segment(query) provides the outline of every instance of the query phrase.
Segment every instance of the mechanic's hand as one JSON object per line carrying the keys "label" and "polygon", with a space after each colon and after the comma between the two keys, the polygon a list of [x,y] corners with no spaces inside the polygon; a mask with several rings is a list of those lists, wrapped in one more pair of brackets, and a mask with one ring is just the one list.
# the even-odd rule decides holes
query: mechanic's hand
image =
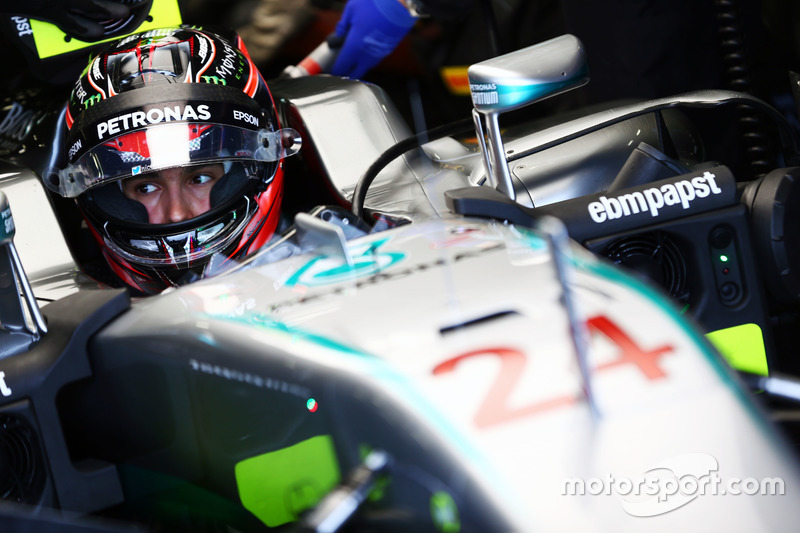
{"label": "mechanic's hand", "polygon": [[98,22],[109,19],[126,19],[132,11],[146,0],[124,4],[117,0],[28,0],[18,5],[15,10],[32,18],[53,23],[66,34],[85,41],[91,41],[103,37],[104,27]]}
{"label": "mechanic's hand", "polygon": [[413,26],[416,20],[399,0],[348,0],[341,18],[336,27],[335,33],[345,39],[330,74],[359,78],[376,65],[396,47]]}

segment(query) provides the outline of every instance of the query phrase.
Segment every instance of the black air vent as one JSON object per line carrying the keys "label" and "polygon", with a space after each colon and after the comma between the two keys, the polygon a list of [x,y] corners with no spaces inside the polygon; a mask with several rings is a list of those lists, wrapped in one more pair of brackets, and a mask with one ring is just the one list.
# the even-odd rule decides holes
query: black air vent
{"label": "black air vent", "polygon": [[32,426],[22,418],[11,415],[0,415],[0,499],[29,504],[36,504],[41,496],[45,479],[45,467],[38,437]]}
{"label": "black air vent", "polygon": [[661,287],[671,296],[682,303],[686,303],[689,299],[690,294],[687,288],[687,269],[685,260],[679,248],[665,232],[658,231],[627,236],[612,243],[607,249],[604,254],[613,262],[629,269],[638,275]]}

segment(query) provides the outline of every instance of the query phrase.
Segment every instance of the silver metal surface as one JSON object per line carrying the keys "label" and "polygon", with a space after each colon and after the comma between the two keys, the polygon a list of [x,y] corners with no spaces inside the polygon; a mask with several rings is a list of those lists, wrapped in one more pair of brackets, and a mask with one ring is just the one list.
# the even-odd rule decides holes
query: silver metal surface
{"label": "silver metal surface", "polygon": [[487,141],[483,148],[488,151],[488,162],[487,173],[492,179],[492,183],[495,188],[514,201],[516,197],[509,170],[508,163],[506,159],[502,136],[498,119],[498,113],[486,113],[482,114],[485,119]]}
{"label": "silver metal surface", "polygon": [[786,119],[764,101],[744,93],[722,90],[701,90],[663,98],[655,99],[598,112],[585,117],[555,125],[532,136],[507,146],[515,151],[513,160],[546,150],[566,140],[587,134],[637,116],[678,107],[711,108],[726,105],[746,105],[768,113],[774,118],[783,142],[789,154],[796,155],[800,153],[800,149]]}
{"label": "silver metal surface", "polygon": [[473,104],[476,133],[485,156],[486,172],[495,188],[513,200],[516,196],[509,170],[498,118],[501,113],[512,111],[581,86],[588,82],[588,71],[582,43],[574,36],[569,34],[472,65],[467,69]]}
{"label": "silver metal surface", "polygon": [[38,177],[31,171],[5,162],[0,169],[0,188],[6,195],[14,211],[16,230],[14,241],[21,263],[24,267],[31,286],[36,288],[36,295],[42,304],[60,298],[77,291],[84,285],[78,278],[78,268],[71,254],[62,229],[52,207],[46,191]]}
{"label": "silver metal surface", "polygon": [[593,417],[597,420],[601,415],[593,392],[591,363],[589,359],[590,339],[587,323],[587,317],[581,310],[579,301],[576,297],[574,284],[576,276],[571,249],[572,245],[566,227],[562,221],[552,216],[541,218],[537,227],[545,234],[549,243],[558,280],[562,293],[561,301],[569,321],[569,331],[575,352],[576,361],[580,372],[583,387],[584,395]]}
{"label": "silver metal surface", "polygon": [[[367,169],[384,151],[413,134],[385,92],[375,85],[333,76],[322,75],[310,77],[274,80],[270,86],[279,108],[285,109],[290,123],[285,125],[298,129],[305,143],[300,154],[308,161],[313,162],[315,167],[330,184],[332,191],[343,203],[347,203],[358,180]],[[370,190],[371,195],[386,195],[385,186],[390,181],[393,189],[399,189],[398,194],[409,194],[397,178],[408,174],[407,161],[412,155],[406,155],[389,164],[380,174]],[[396,201],[402,203],[408,199],[400,197]]]}
{"label": "silver metal surface", "polygon": [[468,69],[468,75],[473,104],[478,111],[484,113],[505,113],[562,93],[583,85],[589,82],[587,63],[584,48],[579,39],[573,35],[567,34],[531,46],[471,65]]}
{"label": "silver metal surface", "polygon": [[[554,146],[545,151],[513,159],[509,164],[517,202],[528,207],[541,206],[606,190],[618,173],[632,151],[642,142],[656,147],[659,143],[656,121],[652,114],[633,117]],[[702,142],[693,127],[679,110],[669,109],[663,115],[670,131],[671,137],[682,159],[693,163],[703,156]],[[527,132],[521,126],[506,134],[505,148],[508,155],[514,156],[537,141],[541,132],[530,125]],[[487,180],[485,169],[480,165],[473,165],[469,179],[470,184],[476,185]]]}
{"label": "silver metal surface", "polygon": [[[494,529],[509,530],[628,531],[641,531],[642,517],[623,512],[621,498],[560,493],[564,480],[623,476],[635,480],[665,459],[680,457],[689,450],[713,456],[720,466],[720,475],[759,478],[781,476],[789,489],[799,481],[797,463],[732,379],[720,370],[719,360],[692,326],[656,295],[589,254],[576,258],[572,293],[583,314],[616,326],[612,333],[593,331],[588,380],[576,366],[575,350],[550,249],[540,235],[504,225],[471,220],[443,219],[416,223],[349,241],[358,268],[344,270],[341,258],[312,255],[299,256],[195,283],[164,295],[140,301],[92,340],[95,355],[110,363],[170,362],[183,376],[200,374],[254,404],[267,401],[265,383],[286,384],[282,389],[307,391],[296,399],[303,401],[312,394],[322,407],[312,415],[335,424],[338,445],[367,442],[379,432],[381,448],[396,458],[399,469],[421,470],[432,480],[459,478],[452,497],[495,510],[504,522]],[[788,496],[744,496],[735,502],[721,496],[703,495],[685,509],[647,518],[651,530],[668,531],[699,524],[765,530],[798,518],[800,510]],[[661,372],[660,378],[648,377],[630,350],[654,355],[646,360]],[[601,416],[598,420],[583,397],[583,383],[590,383]],[[271,424],[259,409],[251,423],[258,427]],[[424,454],[406,446],[408,434],[425,448]]]}
{"label": "silver metal surface", "polygon": [[297,230],[298,238],[301,246],[316,249],[323,254],[341,258],[347,265],[352,267],[353,260],[346,246],[346,239],[341,227],[305,213],[298,213],[294,219]]}
{"label": "silver metal surface", "polygon": [[[15,234],[15,224],[9,202],[5,194],[0,189],[0,213],[3,226],[0,230],[0,249],[7,248],[11,267],[11,296],[19,296],[12,298],[12,305],[20,307],[21,324],[16,325],[23,328],[32,341],[38,340],[47,330],[47,325],[37,303],[24,269],[13,241]],[[18,290],[18,295],[14,294]]]}
{"label": "silver metal surface", "polygon": [[16,271],[22,291],[22,295],[25,300],[27,306],[27,310],[33,322],[28,332],[34,340],[39,338],[43,334],[47,332],[47,325],[45,320],[41,313],[28,279],[25,273],[18,254],[12,241],[6,244],[9,250],[12,262]]}

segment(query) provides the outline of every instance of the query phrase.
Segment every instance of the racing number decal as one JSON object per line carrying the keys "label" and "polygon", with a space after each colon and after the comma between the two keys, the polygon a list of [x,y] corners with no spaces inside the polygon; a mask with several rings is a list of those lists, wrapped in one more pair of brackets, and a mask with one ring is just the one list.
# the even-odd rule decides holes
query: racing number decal
{"label": "racing number decal", "polygon": [[590,331],[597,331],[605,335],[609,340],[620,348],[620,358],[600,365],[595,369],[602,370],[628,363],[636,365],[643,374],[650,380],[654,380],[666,377],[666,373],[658,364],[660,357],[668,352],[671,352],[674,348],[668,344],[652,350],[645,350],[638,346],[620,327],[605,316],[597,316],[589,319],[588,324]]}
{"label": "racing number decal", "polygon": [[[460,362],[473,357],[487,355],[497,356],[501,362],[501,368],[479,408],[474,419],[476,425],[480,428],[502,423],[548,410],[573,404],[581,400],[581,396],[571,395],[559,396],[540,402],[517,408],[509,408],[506,401],[517,384],[527,362],[525,354],[513,349],[498,347],[477,350],[458,355],[437,365],[433,370],[433,375],[441,375],[453,371]],[[648,380],[656,380],[666,377],[666,372],[658,364],[660,357],[674,349],[670,344],[651,350],[644,350],[616,324],[603,315],[590,318],[587,322],[590,332],[601,333],[619,348],[619,358],[597,366],[595,370],[600,371],[626,364],[635,364]]]}
{"label": "racing number decal", "polygon": [[491,348],[469,352],[443,362],[434,368],[433,374],[438,375],[453,371],[456,365],[462,360],[479,355],[490,354],[498,356],[501,361],[501,368],[486,397],[475,416],[475,422],[478,427],[483,427],[507,421],[575,402],[577,398],[570,395],[565,395],[541,402],[514,409],[509,409],[506,401],[518,381],[527,362],[525,355],[518,351],[506,348]]}

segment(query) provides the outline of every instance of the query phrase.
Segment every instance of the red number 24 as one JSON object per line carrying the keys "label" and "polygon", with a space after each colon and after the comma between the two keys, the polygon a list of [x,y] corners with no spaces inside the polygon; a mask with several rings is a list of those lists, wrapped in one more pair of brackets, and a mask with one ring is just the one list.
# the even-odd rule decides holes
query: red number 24
{"label": "red number 24", "polygon": [[[511,392],[517,384],[527,361],[525,354],[513,349],[502,347],[491,347],[464,353],[438,364],[433,370],[433,375],[441,375],[453,371],[460,362],[473,357],[484,355],[493,355],[501,360],[501,369],[475,415],[475,422],[478,427],[484,427],[509,421],[575,403],[580,400],[580,396],[572,395],[564,395],[555,397],[536,403],[510,409],[507,401]],[[596,370],[608,369],[628,363],[636,365],[649,380],[663,379],[667,374],[658,364],[661,356],[673,350],[673,346],[665,345],[652,350],[645,350],[633,341],[620,327],[605,316],[597,316],[589,319],[587,323],[591,332],[597,332],[603,334],[613,343],[620,348],[620,358],[598,366]]]}

